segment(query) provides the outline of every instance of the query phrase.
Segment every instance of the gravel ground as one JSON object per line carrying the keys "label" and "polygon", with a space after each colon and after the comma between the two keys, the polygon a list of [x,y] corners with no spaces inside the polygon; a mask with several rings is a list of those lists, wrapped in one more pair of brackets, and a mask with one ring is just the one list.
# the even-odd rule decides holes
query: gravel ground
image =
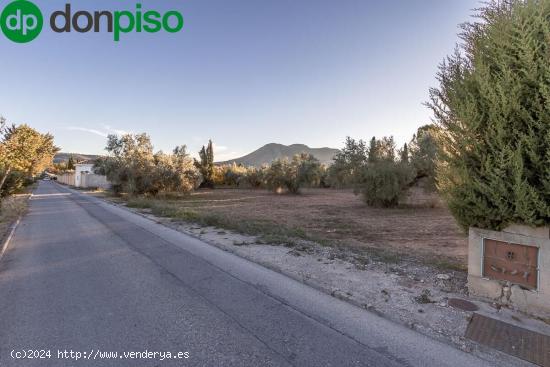
{"label": "gravel ground", "polygon": [[[177,219],[155,216],[146,208],[126,208],[169,227],[194,236],[210,244],[282,273],[327,293],[411,328],[426,335],[452,344],[464,351],[476,353],[493,353],[496,360],[500,358],[498,353],[470,341],[464,337],[466,329],[473,313],[452,307],[447,302],[451,299],[463,299],[472,302],[483,312],[498,318],[504,317],[526,320],[526,316],[490,303],[468,298],[465,271],[446,269],[417,261],[416,256],[404,256],[394,262],[382,262],[376,256],[370,257],[363,252],[357,252],[353,246],[325,246],[311,241],[298,239],[289,244],[267,243],[262,236],[245,235],[221,228],[202,226]],[[455,233],[445,234],[456,237],[454,254],[463,252],[460,236]],[[431,241],[427,249],[436,242]],[[125,205],[119,201],[116,205]]]}

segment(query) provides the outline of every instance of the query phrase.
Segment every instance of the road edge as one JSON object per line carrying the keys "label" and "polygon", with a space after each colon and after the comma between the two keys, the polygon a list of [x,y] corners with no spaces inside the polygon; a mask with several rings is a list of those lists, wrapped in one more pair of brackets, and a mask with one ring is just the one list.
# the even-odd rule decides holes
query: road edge
{"label": "road edge", "polygon": [[[3,240],[2,244],[0,247],[0,262],[2,259],[4,254],[7,250],[9,246],[9,244],[13,236],[21,221],[26,214],[27,213],[24,213],[19,215],[17,219],[10,225],[7,237]],[[30,192],[28,197],[27,200],[28,202],[33,196],[33,192]]]}
{"label": "road edge", "polygon": [[2,259],[4,254],[8,248],[10,242],[24,214],[21,214],[17,219],[10,227],[10,229],[8,235],[4,241],[3,242],[0,251],[0,260]]}
{"label": "road edge", "polygon": [[[220,250],[231,253],[231,254],[280,274],[297,282],[303,284],[331,297],[335,298],[357,308],[370,313],[395,324],[400,325],[431,339],[451,347],[464,353],[472,355],[488,363],[500,363],[504,366],[516,365],[518,366],[523,365],[528,366],[532,365],[522,360],[499,351],[482,345],[478,343],[472,342],[477,348],[473,350],[465,350],[448,338],[443,337],[429,332],[420,328],[415,327],[416,324],[407,324],[393,318],[389,315],[367,307],[362,304],[337,293],[332,293],[318,284],[286,272],[278,267],[268,263],[256,261],[224,247],[200,237],[193,233],[174,228],[162,221],[157,216],[151,216],[105,198],[96,196],[90,194],[56,182],[56,184],[69,191],[98,200],[105,204],[118,208],[174,231],[181,233],[200,241]],[[510,357],[514,359],[516,364],[505,361]]]}

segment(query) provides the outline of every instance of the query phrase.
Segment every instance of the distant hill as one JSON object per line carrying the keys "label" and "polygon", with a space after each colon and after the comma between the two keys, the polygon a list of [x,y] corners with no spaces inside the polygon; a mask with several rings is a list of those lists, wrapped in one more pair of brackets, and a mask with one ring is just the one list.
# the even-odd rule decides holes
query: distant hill
{"label": "distant hill", "polygon": [[245,166],[252,166],[259,167],[264,164],[269,164],[276,159],[291,158],[296,154],[305,153],[311,154],[315,157],[322,163],[327,165],[332,163],[334,157],[339,150],[330,148],[311,148],[306,145],[300,144],[285,145],[273,143],[270,143],[245,156],[231,160],[222,162],[217,162],[217,164],[233,164],[231,163],[241,164]]}
{"label": "distant hill", "polygon": [[73,156],[73,158],[77,163],[81,161],[92,160],[94,160],[101,156],[97,155],[93,155],[77,153],[57,153],[54,157],[53,161],[56,163],[67,162],[70,156]]}

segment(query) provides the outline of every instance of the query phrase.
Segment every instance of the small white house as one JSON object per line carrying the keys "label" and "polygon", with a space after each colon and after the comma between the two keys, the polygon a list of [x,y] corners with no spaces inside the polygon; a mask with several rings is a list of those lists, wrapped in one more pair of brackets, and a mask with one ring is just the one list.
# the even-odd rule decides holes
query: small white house
{"label": "small white house", "polygon": [[94,164],[84,163],[80,163],[75,165],[75,184],[74,182],[75,187],[82,187],[82,174],[85,173],[93,173],[93,168]]}

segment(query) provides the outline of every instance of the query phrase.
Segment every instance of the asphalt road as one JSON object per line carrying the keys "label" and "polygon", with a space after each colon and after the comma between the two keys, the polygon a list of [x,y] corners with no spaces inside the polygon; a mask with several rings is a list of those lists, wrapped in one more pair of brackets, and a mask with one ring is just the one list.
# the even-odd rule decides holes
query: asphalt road
{"label": "asphalt road", "polygon": [[[421,335],[299,283],[291,279],[102,201],[65,188],[53,182],[41,182],[30,201],[30,210],[17,229],[6,253],[0,262],[0,366],[335,366],[488,366],[492,364]],[[145,356],[145,351],[169,353],[187,358],[162,360],[162,354]],[[101,359],[99,352],[118,352],[115,359]],[[42,358],[13,359],[16,352]],[[133,358],[124,358],[123,352],[141,352]]]}

